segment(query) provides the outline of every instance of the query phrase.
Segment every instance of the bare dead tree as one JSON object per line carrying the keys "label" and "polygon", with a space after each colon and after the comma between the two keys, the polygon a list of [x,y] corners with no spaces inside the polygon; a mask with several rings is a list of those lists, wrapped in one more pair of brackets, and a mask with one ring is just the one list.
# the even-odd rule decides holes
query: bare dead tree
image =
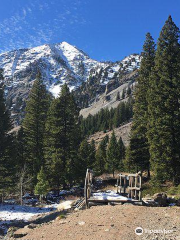
{"label": "bare dead tree", "polygon": [[20,204],[23,205],[23,193],[28,184],[31,182],[32,179],[33,178],[28,176],[27,167],[25,163],[23,167],[21,170],[18,174],[19,181],[18,182],[18,190],[20,193]]}

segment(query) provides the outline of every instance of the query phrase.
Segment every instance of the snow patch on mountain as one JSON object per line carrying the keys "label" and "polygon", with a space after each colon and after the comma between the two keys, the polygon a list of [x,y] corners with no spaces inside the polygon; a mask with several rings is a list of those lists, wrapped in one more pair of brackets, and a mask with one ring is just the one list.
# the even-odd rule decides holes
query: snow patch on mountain
{"label": "snow patch on mountain", "polygon": [[123,68],[129,71],[133,71],[135,68],[139,68],[140,60],[140,55],[130,55],[120,62],[115,63],[103,62],[99,62],[90,58],[88,55],[74,46],[71,45],[66,42],[56,44],[48,44],[33,48],[29,49],[21,49],[8,52],[0,54],[0,68],[3,68],[4,72],[4,76],[8,87],[18,87],[18,85],[23,83],[25,85],[33,83],[36,74],[39,69],[42,73],[42,75],[48,89],[52,92],[54,96],[57,96],[61,88],[61,85],[66,81],[71,89],[75,89],[88,79],[89,76],[102,71],[108,72],[101,82],[105,84],[110,80]]}

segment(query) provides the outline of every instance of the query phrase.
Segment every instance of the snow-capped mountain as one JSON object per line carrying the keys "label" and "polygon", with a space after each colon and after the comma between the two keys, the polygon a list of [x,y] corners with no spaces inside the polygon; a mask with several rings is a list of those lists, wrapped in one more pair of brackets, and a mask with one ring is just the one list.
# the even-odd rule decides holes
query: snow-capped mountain
{"label": "snow-capped mountain", "polygon": [[89,74],[89,71],[93,68],[97,68],[102,65],[103,66],[104,64],[91,59],[84,53],[76,48],[65,42],[59,44],[49,45],[45,45],[37,47],[30,49],[21,49],[1,54],[0,57],[0,68],[4,68],[4,76],[6,80],[10,84],[15,86],[19,84],[23,81],[27,81],[30,82],[34,80],[38,69],[41,71],[45,82],[50,90],[55,96],[59,90],[59,85],[63,84],[66,80],[71,88],[76,87],[80,85],[82,81],[85,81]]}
{"label": "snow-capped mountain", "polygon": [[[62,84],[67,83],[72,91],[76,89],[92,77],[99,74],[100,79],[99,84],[105,85],[110,81],[119,75],[119,73],[123,71],[130,72],[139,68],[141,57],[136,54],[130,55],[121,61],[113,63],[111,62],[99,62],[90,58],[87,54],[66,42],[55,44],[48,44],[29,49],[20,49],[0,54],[0,66],[4,71],[4,75],[6,86],[6,93],[10,108],[12,109],[16,108],[17,102],[21,105],[27,97],[30,89],[36,77],[38,70],[41,71],[44,82],[51,93],[56,97],[59,93]],[[21,110],[21,106],[17,108]]]}

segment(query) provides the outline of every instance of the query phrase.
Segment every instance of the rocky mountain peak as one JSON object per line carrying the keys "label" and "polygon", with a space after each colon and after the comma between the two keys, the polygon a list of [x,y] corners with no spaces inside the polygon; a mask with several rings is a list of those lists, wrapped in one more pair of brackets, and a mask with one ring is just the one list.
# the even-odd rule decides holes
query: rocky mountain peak
{"label": "rocky mountain peak", "polygon": [[[47,87],[52,94],[57,97],[60,91],[62,84],[67,83],[72,91],[79,88],[83,83],[92,81],[92,86],[94,79],[98,79],[99,86],[105,86],[110,81],[116,79],[120,79],[123,72],[131,72],[139,68],[141,57],[137,54],[133,54],[125,58],[124,60],[113,63],[114,62],[100,62],[92,59],[85,53],[74,46],[66,42],[62,42],[55,44],[49,44],[27,49],[18,49],[0,54],[0,68],[3,68],[6,87],[6,93],[8,104],[15,117],[17,114],[17,101],[23,103],[28,96],[29,91],[36,77],[38,70],[40,70],[44,81]],[[22,107],[18,105],[18,110],[24,107],[24,103]]]}

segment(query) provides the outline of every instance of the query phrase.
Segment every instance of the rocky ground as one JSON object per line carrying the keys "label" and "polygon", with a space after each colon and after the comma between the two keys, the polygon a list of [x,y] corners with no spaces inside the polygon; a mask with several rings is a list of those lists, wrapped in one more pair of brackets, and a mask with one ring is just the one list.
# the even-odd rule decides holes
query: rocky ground
{"label": "rocky ground", "polygon": [[[123,205],[109,206],[111,205],[92,207],[89,209],[71,213],[57,218],[51,222],[31,227],[25,227],[24,229],[20,229],[16,233],[16,239],[29,240],[56,240],[60,239],[65,240],[126,240],[147,239],[152,240],[156,239],[171,240],[180,240],[180,207],[153,207],[139,206],[127,205]],[[138,227],[142,227],[143,231],[143,235],[136,235],[135,230]],[[159,231],[167,231],[163,233],[153,233],[152,230]],[[24,237],[18,239],[18,234],[24,233]]]}

